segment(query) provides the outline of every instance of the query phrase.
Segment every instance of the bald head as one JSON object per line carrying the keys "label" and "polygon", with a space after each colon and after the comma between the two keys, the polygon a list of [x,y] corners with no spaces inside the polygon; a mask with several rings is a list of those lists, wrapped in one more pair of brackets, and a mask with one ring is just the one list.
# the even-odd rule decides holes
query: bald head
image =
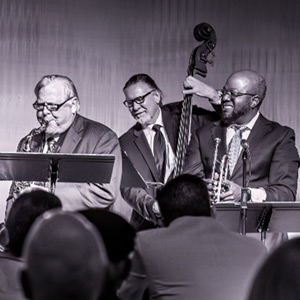
{"label": "bald head", "polygon": [[25,242],[23,256],[28,266],[22,276],[24,286],[30,299],[37,300],[64,300],[68,299],[77,300],[94,300],[99,297],[106,274],[108,265],[108,261],[104,244],[99,234],[92,224],[84,217],[75,213],[52,210],[46,213],[37,220],[33,225]]}
{"label": "bald head", "polygon": [[249,93],[257,95],[260,99],[260,105],[266,94],[266,82],[264,77],[256,72],[251,70],[241,70],[235,72],[231,74],[227,80],[227,83],[230,82],[234,81],[238,83],[238,84],[246,89],[247,93]]}
{"label": "bald head", "polygon": [[234,123],[241,125],[249,123],[256,115],[265,96],[266,90],[266,84],[265,79],[261,75],[254,71],[248,70],[243,70],[232,73],[227,80],[223,90],[221,91],[222,93],[221,99],[222,117],[224,124],[229,125]]}

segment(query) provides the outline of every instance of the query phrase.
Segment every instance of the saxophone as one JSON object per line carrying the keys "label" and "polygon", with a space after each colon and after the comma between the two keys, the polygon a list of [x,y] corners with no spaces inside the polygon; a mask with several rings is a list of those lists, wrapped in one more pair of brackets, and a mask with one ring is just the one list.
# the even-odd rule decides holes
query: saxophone
{"label": "saxophone", "polygon": [[34,136],[35,136],[39,135],[45,131],[47,125],[44,121],[39,128],[35,128],[25,137],[25,141],[24,144],[20,145],[21,147],[21,149],[18,149],[20,153],[21,152],[32,152],[32,144]]}
{"label": "saxophone", "polygon": [[[33,145],[35,141],[34,142],[34,137],[39,135],[44,132],[47,126],[47,123],[43,122],[39,128],[34,128],[25,138],[21,140],[20,144],[18,145],[17,152],[33,152],[32,150],[34,149]],[[16,199],[21,192],[26,188],[30,187],[32,183],[33,182],[23,181],[14,181],[11,186],[9,195],[14,199]]]}

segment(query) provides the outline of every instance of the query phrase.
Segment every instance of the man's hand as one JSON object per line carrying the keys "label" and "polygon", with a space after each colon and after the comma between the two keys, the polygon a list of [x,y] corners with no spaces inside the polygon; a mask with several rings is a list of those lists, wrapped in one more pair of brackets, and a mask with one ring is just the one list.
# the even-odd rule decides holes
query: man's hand
{"label": "man's hand", "polygon": [[[222,182],[220,194],[220,201],[234,201],[239,202],[241,199],[241,187],[232,181],[227,180]],[[216,201],[216,197],[218,190],[219,180],[219,174],[215,172],[214,180],[208,179],[203,179],[206,183],[209,195],[212,202]]]}
{"label": "man's hand", "polygon": [[221,201],[232,201],[239,202],[241,199],[241,191],[242,187],[235,183],[227,180],[227,181],[224,183],[228,185],[229,190],[223,193],[221,193],[220,198]]}
{"label": "man's hand", "polygon": [[152,209],[154,214],[156,218],[156,224],[160,227],[164,226],[163,225],[162,216],[160,212],[159,206],[157,201],[153,203]]}
{"label": "man's hand", "polygon": [[203,97],[208,98],[211,104],[220,104],[220,99],[216,90],[212,87],[204,83],[192,76],[188,76],[185,80],[183,84],[184,88],[183,93],[184,95],[189,94],[195,94],[201,97]]}

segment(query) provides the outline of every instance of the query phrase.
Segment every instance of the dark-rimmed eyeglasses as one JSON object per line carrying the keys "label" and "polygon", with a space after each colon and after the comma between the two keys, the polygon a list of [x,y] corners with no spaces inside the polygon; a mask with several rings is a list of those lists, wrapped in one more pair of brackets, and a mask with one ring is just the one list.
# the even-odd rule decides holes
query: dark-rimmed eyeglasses
{"label": "dark-rimmed eyeglasses", "polygon": [[256,94],[246,93],[241,93],[237,90],[236,89],[228,90],[227,90],[225,88],[217,90],[218,94],[220,98],[225,97],[223,96],[228,95],[233,99],[234,99],[238,97],[246,95],[251,96],[257,96]]}
{"label": "dark-rimmed eyeglasses", "polygon": [[138,104],[141,104],[146,100],[144,99],[154,91],[157,89],[152,89],[152,90],[145,94],[141,96],[137,97],[133,99],[129,99],[124,101],[123,104],[128,108],[134,107],[133,106],[134,102]]}
{"label": "dark-rimmed eyeglasses", "polygon": [[61,104],[45,103],[38,103],[38,100],[36,100],[33,104],[33,108],[38,111],[42,111],[44,108],[45,107],[51,112],[57,111],[58,110],[67,102],[75,98],[74,96],[69,98],[62,103]]}

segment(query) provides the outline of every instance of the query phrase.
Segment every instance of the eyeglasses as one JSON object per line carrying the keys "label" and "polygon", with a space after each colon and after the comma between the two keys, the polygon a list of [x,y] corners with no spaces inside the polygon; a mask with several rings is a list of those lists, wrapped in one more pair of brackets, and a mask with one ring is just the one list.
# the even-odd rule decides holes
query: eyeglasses
{"label": "eyeglasses", "polygon": [[256,96],[256,94],[246,93],[241,93],[239,92],[235,89],[230,90],[230,91],[225,89],[224,87],[223,89],[221,89],[217,90],[219,97],[221,97],[221,98],[225,96],[225,95],[229,95],[232,99],[234,99],[241,96],[247,95],[252,96]]}
{"label": "eyeglasses", "polygon": [[150,91],[149,92],[142,96],[137,97],[131,100],[126,100],[122,103],[128,108],[134,107],[133,106],[134,102],[138,104],[141,104],[146,100],[144,99],[154,91],[157,89],[154,89]]}
{"label": "eyeglasses", "polygon": [[58,111],[60,107],[61,107],[67,102],[77,97],[72,96],[74,97],[69,98],[62,103],[61,104],[45,103],[38,103],[38,100],[36,100],[33,104],[33,108],[38,111],[42,111],[44,108],[45,107],[51,112]]}

